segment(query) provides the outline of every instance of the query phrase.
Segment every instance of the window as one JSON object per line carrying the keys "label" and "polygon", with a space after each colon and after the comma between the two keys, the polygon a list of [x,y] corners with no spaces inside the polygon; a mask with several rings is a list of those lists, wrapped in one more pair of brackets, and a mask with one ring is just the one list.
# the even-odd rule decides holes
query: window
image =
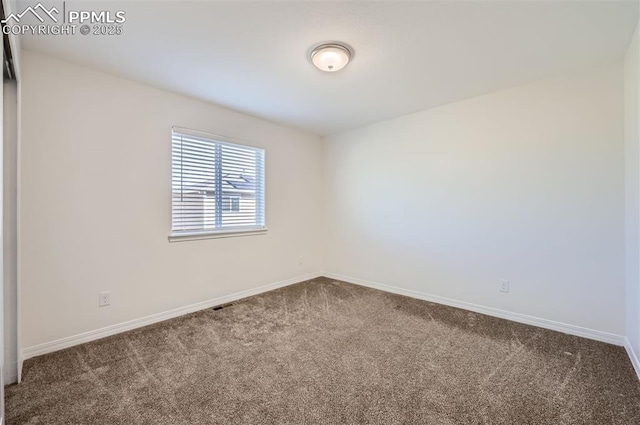
{"label": "window", "polygon": [[174,128],[172,134],[172,233],[171,238],[252,232],[265,230],[264,176],[265,151],[261,149],[227,142],[220,137],[187,130]]}
{"label": "window", "polygon": [[222,211],[225,212],[239,212],[240,201],[240,197],[238,196],[223,196],[222,205]]}

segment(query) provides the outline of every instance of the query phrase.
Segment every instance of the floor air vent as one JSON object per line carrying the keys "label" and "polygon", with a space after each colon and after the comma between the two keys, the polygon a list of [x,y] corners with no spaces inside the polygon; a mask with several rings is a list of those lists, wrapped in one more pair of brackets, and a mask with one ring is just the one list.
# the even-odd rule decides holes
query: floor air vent
{"label": "floor air vent", "polygon": [[227,304],[221,305],[213,307],[212,310],[216,311],[219,310],[224,309],[222,308],[228,307],[233,305],[233,303],[229,303]]}

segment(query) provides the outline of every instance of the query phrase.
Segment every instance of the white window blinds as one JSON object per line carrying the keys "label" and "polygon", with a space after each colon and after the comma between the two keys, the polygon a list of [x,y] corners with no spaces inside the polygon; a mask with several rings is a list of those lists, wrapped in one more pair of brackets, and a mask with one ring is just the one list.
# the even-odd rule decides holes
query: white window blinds
{"label": "white window blinds", "polygon": [[264,174],[265,153],[262,149],[220,141],[216,136],[203,135],[173,128],[172,136],[172,235],[211,233],[231,231],[249,231],[265,229]]}

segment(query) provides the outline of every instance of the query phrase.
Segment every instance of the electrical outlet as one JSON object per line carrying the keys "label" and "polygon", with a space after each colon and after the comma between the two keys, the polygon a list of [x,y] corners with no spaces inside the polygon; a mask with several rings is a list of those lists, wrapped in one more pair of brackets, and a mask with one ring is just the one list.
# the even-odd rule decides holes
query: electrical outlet
{"label": "electrical outlet", "polygon": [[509,281],[501,278],[500,283],[499,291],[504,293],[508,293],[509,291]]}
{"label": "electrical outlet", "polygon": [[108,291],[104,292],[100,292],[99,295],[99,307],[103,307],[108,306],[111,304],[111,293]]}
{"label": "electrical outlet", "polygon": [[298,259],[298,265],[300,265],[300,266],[304,264],[304,259],[301,255]]}

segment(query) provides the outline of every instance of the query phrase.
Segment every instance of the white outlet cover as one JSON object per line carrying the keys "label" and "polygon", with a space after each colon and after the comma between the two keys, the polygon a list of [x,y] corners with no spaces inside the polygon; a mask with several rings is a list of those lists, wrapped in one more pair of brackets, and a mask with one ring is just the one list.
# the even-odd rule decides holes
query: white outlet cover
{"label": "white outlet cover", "polygon": [[111,293],[107,291],[105,292],[100,292],[99,295],[99,307],[109,306],[111,303]]}
{"label": "white outlet cover", "polygon": [[500,289],[499,287],[500,292],[508,293],[509,291],[509,281],[504,279],[501,279],[500,282]]}

